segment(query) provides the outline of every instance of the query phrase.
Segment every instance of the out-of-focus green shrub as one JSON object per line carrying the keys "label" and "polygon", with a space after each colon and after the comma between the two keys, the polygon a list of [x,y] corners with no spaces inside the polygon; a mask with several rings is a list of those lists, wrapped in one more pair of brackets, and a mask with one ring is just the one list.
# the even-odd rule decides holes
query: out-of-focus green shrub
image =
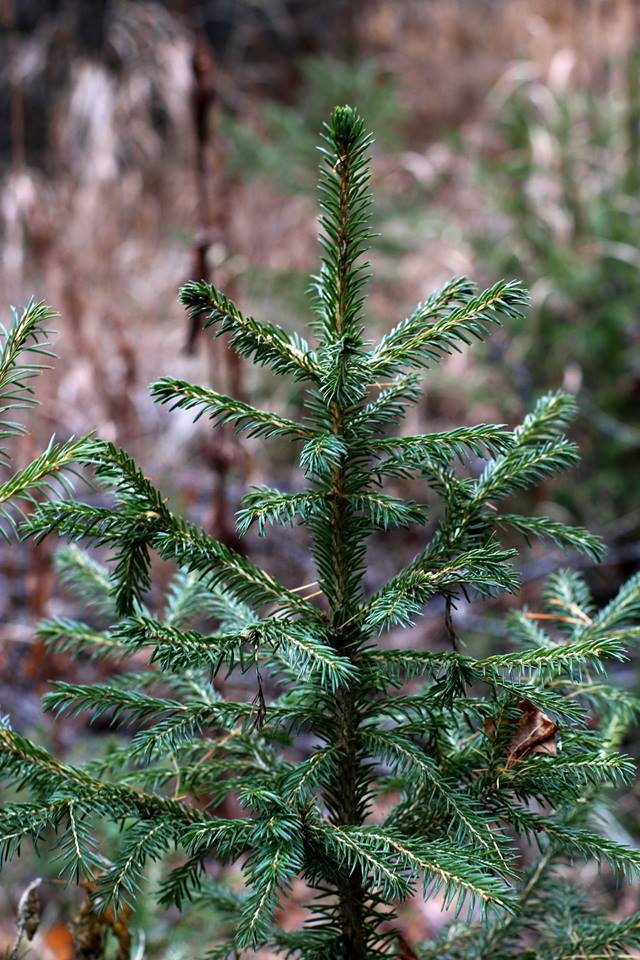
{"label": "out-of-focus green shrub", "polygon": [[590,463],[584,474],[593,477],[588,486],[566,492],[573,507],[583,514],[591,513],[596,502],[601,520],[617,516],[634,508],[635,492],[629,482],[630,470],[640,466],[640,209],[638,151],[640,112],[639,60],[631,59],[616,81],[609,79],[606,92],[595,94],[571,79],[570,53],[558,55],[544,79],[528,64],[517,65],[498,88],[501,98],[492,143],[482,162],[482,182],[494,200],[493,221],[477,241],[483,260],[493,264],[494,272],[523,276],[531,288],[532,308],[516,333],[504,341],[510,388],[523,406],[541,388],[561,385],[579,395],[580,406],[589,428],[580,442]]}
{"label": "out-of-focus green shrub", "polygon": [[233,146],[232,164],[241,177],[250,178],[262,175],[271,179],[287,192],[315,192],[316,184],[313,173],[317,157],[317,136],[334,104],[350,101],[366,109],[368,120],[377,132],[376,140],[386,149],[398,149],[402,144],[402,124],[404,114],[393,78],[372,62],[349,63],[330,57],[310,57],[301,62],[301,78],[292,102],[288,104],[270,100],[261,104],[259,120],[248,122],[246,118],[237,116],[224,122],[224,131]]}

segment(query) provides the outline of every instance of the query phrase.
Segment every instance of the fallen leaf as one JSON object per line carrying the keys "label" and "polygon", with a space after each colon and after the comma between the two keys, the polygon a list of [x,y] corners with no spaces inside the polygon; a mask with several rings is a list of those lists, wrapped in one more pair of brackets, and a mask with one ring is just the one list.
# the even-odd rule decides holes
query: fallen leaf
{"label": "fallen leaf", "polygon": [[[517,720],[513,721],[513,730],[507,742],[507,756],[504,769],[509,769],[516,763],[535,753],[556,756],[560,750],[557,739],[558,725],[541,710],[528,700],[522,700],[516,705],[520,715]],[[491,737],[495,736],[495,721],[490,717],[485,724],[486,733]]]}
{"label": "fallen leaf", "polygon": [[74,947],[72,934],[68,928],[62,923],[56,923],[46,930],[42,932],[42,940],[47,952],[46,955],[54,960],[73,960],[74,956]]}
{"label": "fallen leaf", "polygon": [[401,960],[418,960],[418,956],[412,947],[404,937],[400,933],[398,936],[398,943],[400,951],[396,956]]}

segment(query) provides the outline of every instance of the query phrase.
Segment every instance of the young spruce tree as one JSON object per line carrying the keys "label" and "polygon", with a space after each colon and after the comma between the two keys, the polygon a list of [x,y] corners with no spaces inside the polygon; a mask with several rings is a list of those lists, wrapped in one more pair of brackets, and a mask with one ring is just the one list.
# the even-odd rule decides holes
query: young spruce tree
{"label": "young spruce tree", "polygon": [[[104,630],[61,618],[43,624],[41,636],[74,654],[122,661],[135,655],[134,669],[97,684],[56,683],[44,706],[59,716],[86,711],[136,731],[105,756],[79,767],[60,761],[4,724],[0,731],[0,764],[7,781],[31,791],[30,801],[6,804],[0,815],[2,851],[9,858],[28,835],[36,840],[55,828],[63,873],[90,881],[97,908],[134,902],[148,863],[172,856],[158,895],[167,906],[207,905],[229,917],[229,939],[200,949],[207,960],[256,956],[263,945],[281,957],[303,960],[369,960],[376,957],[549,958],[624,956],[640,942],[640,915],[615,923],[593,911],[560,864],[581,857],[628,876],[640,868],[639,851],[611,838],[603,812],[612,787],[633,778],[633,766],[616,748],[639,703],[605,681],[603,660],[622,658],[625,643],[639,634],[640,578],[633,578],[605,608],[596,613],[584,581],[570,570],[548,581],[545,613],[520,612],[509,620],[513,651],[478,659],[458,649],[452,618],[459,595],[482,597],[518,589],[514,550],[499,545],[502,531],[542,538],[598,560],[602,545],[586,530],[503,510],[503,500],[576,463],[576,449],[563,433],[574,411],[569,396],[547,394],[516,430],[484,424],[416,437],[390,431],[420,394],[417,374],[516,314],[526,297],[516,282],[501,282],[478,294],[465,279],[451,281],[371,347],[363,323],[369,208],[369,138],[357,113],[340,106],[325,129],[320,183],[323,262],[315,281],[316,345],[246,315],[208,282],[188,283],[180,297],[193,316],[229,336],[239,354],[306,385],[304,418],[299,422],[166,376],[151,387],[154,399],[265,438],[285,436],[297,442],[307,486],[296,494],[263,487],[248,492],[238,517],[239,531],[296,522],[309,528],[319,584],[289,587],[176,514],[127,454],[109,443],[87,439],[48,449],[39,467],[0,488],[0,500],[50,475],[57,458],[92,462],[98,483],[113,492],[113,507],[56,497],[40,503],[21,524],[26,534],[40,539],[50,533],[110,549],[113,562],[104,567],[73,545],[59,555],[64,575],[107,618]],[[376,529],[424,523],[425,508],[384,493],[385,480],[419,474],[442,501],[421,552],[371,597],[363,590],[367,540]],[[394,906],[416,886],[462,912],[436,943],[408,946],[393,926]],[[384,635],[410,625],[438,597],[451,649],[442,652],[391,645]],[[309,919],[300,930],[284,930],[273,917],[297,876],[307,884]],[[179,568],[160,615],[146,607],[152,550]],[[256,694],[249,702],[222,697],[215,678],[247,671]],[[207,870],[215,861],[240,861],[247,887],[238,894]],[[116,853],[96,848],[97,823],[106,818],[122,830]],[[233,794],[245,815],[220,817],[222,801]],[[267,702],[262,685],[267,673],[280,692]],[[456,463],[485,459],[480,476]],[[148,652],[147,669],[139,671],[141,649]]]}

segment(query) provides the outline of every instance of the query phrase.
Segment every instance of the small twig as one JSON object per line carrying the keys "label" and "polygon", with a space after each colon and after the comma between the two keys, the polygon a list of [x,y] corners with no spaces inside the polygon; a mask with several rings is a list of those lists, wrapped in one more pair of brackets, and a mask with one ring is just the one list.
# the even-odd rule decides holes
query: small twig
{"label": "small twig", "polygon": [[447,636],[453,651],[458,651],[459,647],[458,639],[452,619],[452,613],[453,605],[451,600],[448,596],[445,601],[444,618],[444,624]]}
{"label": "small twig", "polygon": [[171,756],[171,761],[174,768],[176,772],[176,782],[173,797],[174,801],[181,797],[181,793],[180,789],[181,785],[181,775],[180,768],[177,757],[176,753],[172,751]]}
{"label": "small twig", "polygon": [[586,614],[581,609],[578,605],[572,602],[567,602],[557,598],[550,598],[548,602],[553,605],[566,607],[576,614],[576,616],[581,618],[582,622],[588,625],[593,623],[592,619]]}
{"label": "small twig", "polygon": [[302,599],[306,602],[307,601],[318,596],[322,595],[323,591],[322,590],[318,590],[310,594],[301,598]]}
{"label": "small twig", "polygon": [[314,586],[319,582],[315,580],[308,583],[295,588],[291,588],[289,592],[294,593],[300,592]]}
{"label": "small twig", "polygon": [[254,643],[255,658],[256,678],[258,687],[256,694],[252,701],[252,705],[257,707],[255,714],[249,725],[249,732],[259,731],[263,728],[267,713],[266,701],[264,696],[262,676],[259,668],[258,653],[258,644]]}

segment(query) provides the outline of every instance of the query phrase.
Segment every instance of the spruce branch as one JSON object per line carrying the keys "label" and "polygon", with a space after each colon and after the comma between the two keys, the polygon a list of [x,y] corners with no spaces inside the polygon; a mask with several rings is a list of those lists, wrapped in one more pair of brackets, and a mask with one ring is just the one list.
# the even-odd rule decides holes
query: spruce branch
{"label": "spruce branch", "polygon": [[44,621],[38,626],[37,635],[47,646],[62,652],[97,660],[108,659],[119,660],[128,655],[127,647],[108,632],[99,630],[79,621],[73,621],[66,618],[56,617]]}
{"label": "spruce branch", "polygon": [[417,403],[420,397],[419,378],[415,375],[401,375],[385,385],[372,383],[371,388],[376,388],[380,390],[376,398],[366,403],[359,409],[355,411],[349,420],[350,428],[355,431],[363,427],[370,429],[375,428],[376,432],[380,431],[387,425],[403,418],[407,405]]}
{"label": "spruce branch", "polygon": [[111,635],[116,643],[136,649],[146,646],[154,647],[150,662],[157,662],[164,671],[180,672],[197,668],[206,668],[214,674],[225,664],[231,669],[236,663],[245,669],[257,656],[263,655],[262,646],[268,646],[278,651],[300,675],[317,676],[321,684],[333,689],[354,679],[357,671],[348,658],[338,656],[328,642],[318,638],[316,624],[299,621],[284,622],[276,617],[247,624],[241,633],[206,636],[194,631],[182,631],[145,616],[138,616],[122,623]]}
{"label": "spruce branch", "polygon": [[45,451],[23,469],[14,473],[10,478],[0,485],[0,521],[4,521],[5,525],[0,522],[0,537],[8,541],[10,532],[15,533],[19,521],[24,518],[24,513],[16,506],[16,501],[31,504],[38,503],[35,494],[43,494],[49,497],[55,498],[72,493],[71,479],[76,473],[76,465],[92,460],[92,440],[90,436],[58,443],[53,437]]}
{"label": "spruce branch", "polygon": [[308,439],[314,436],[313,430],[274,413],[259,410],[246,403],[218,393],[212,389],[194,385],[170,377],[166,377],[151,385],[151,394],[155,401],[162,404],[169,403],[172,409],[187,409],[200,408],[195,420],[206,414],[214,424],[233,423],[238,431],[246,431],[250,437],[265,437],[286,436],[303,439]]}
{"label": "spruce branch", "polygon": [[110,575],[108,568],[94,559],[88,552],[81,549],[75,544],[68,547],[62,547],[57,550],[54,559],[55,567],[62,582],[76,598],[81,600],[105,615],[112,615],[114,611],[111,594],[111,586]]}
{"label": "spruce branch", "polygon": [[640,852],[601,834],[573,823],[563,823],[511,803],[503,808],[502,813],[505,819],[522,835],[544,849],[551,843],[555,849],[564,853],[571,859],[577,857],[589,860],[594,859],[600,865],[605,864],[616,873],[629,880],[640,873]]}
{"label": "spruce branch", "polygon": [[475,502],[502,498],[534,485],[559,472],[569,469],[577,464],[579,458],[575,445],[568,440],[556,440],[537,445],[521,444],[517,442],[513,449],[503,457],[490,463],[478,481],[475,492]]}
{"label": "spruce branch", "polygon": [[359,261],[370,241],[369,216],[371,198],[368,188],[370,177],[367,153],[373,141],[367,132],[363,120],[349,107],[336,107],[323,134],[324,145],[320,149],[322,160],[320,171],[321,243],[323,252],[321,276],[315,278],[318,307],[322,320],[324,337],[328,343],[337,343],[341,337],[353,337],[356,345],[360,337],[359,322],[363,300],[362,293],[367,277],[368,265]]}
{"label": "spruce branch", "polygon": [[340,466],[348,450],[346,442],[340,437],[332,433],[322,433],[307,441],[302,449],[300,457],[300,466],[304,469],[306,476],[320,476],[333,468]]}
{"label": "spruce branch", "polygon": [[617,594],[594,618],[592,623],[584,627],[581,631],[582,636],[588,636],[611,630],[619,627],[623,627],[630,622],[636,622],[640,616],[640,574],[636,574],[620,588]]}
{"label": "spruce branch", "polygon": [[563,549],[575,550],[584,553],[595,562],[601,561],[606,553],[606,548],[600,538],[581,527],[572,526],[544,517],[529,517],[512,514],[500,514],[495,518],[498,524],[512,529],[523,535],[529,543],[532,537],[548,539],[557,546]]}
{"label": "spruce branch", "polygon": [[[591,624],[595,608],[590,590],[583,576],[578,571],[567,569],[561,569],[549,577],[546,582],[543,594],[545,602],[546,611],[557,619],[557,626],[560,631],[571,635]],[[578,621],[577,625],[571,621]]]}
{"label": "spruce branch", "polygon": [[471,343],[472,339],[483,340],[493,325],[501,323],[502,319],[514,319],[520,316],[520,309],[527,301],[526,293],[518,283],[500,281],[490,288],[476,295],[468,280],[463,278],[453,281],[418,307],[411,316],[391,330],[370,354],[369,367],[375,376],[393,376],[404,368],[427,367],[439,361],[445,356]]}
{"label": "spruce branch", "polygon": [[[22,311],[13,310],[10,328],[0,324],[0,442],[24,434],[25,428],[19,421],[4,419],[13,410],[28,410],[36,404],[31,381],[50,366],[49,360],[54,356],[49,347],[50,331],[47,326],[58,315],[43,303],[30,300]],[[7,466],[10,460],[8,452],[4,446],[0,446],[0,465]]]}
{"label": "spruce branch", "polygon": [[408,467],[420,467],[425,460],[433,459],[447,463],[454,458],[464,462],[472,456],[486,458],[505,453],[513,445],[512,434],[501,425],[480,424],[475,426],[458,428],[448,431],[420,436],[394,437],[365,441],[364,448],[377,456],[386,454],[387,458],[382,464],[385,468],[391,459],[401,465]]}
{"label": "spruce branch", "polygon": [[270,366],[274,372],[283,375],[291,374],[296,380],[305,379],[317,382],[321,373],[316,356],[307,343],[296,334],[291,335],[275,324],[259,322],[250,316],[243,315],[236,305],[212,284],[203,280],[187,283],[180,290],[179,300],[187,309],[191,319],[199,320],[206,316],[205,328],[217,326],[216,334],[230,333],[230,344],[240,355],[257,363]]}
{"label": "spruce branch", "polygon": [[[238,531],[243,534],[255,523],[260,535],[264,535],[267,524],[293,524],[295,519],[309,522],[313,516],[329,508],[336,495],[313,491],[297,494],[286,494],[264,487],[256,487],[243,498],[243,507],[237,515]],[[366,492],[362,493],[345,493],[341,495],[357,514],[364,515],[373,527],[386,529],[392,526],[407,526],[424,523],[426,519],[424,508],[417,504],[399,500],[383,494]]]}
{"label": "spruce branch", "polygon": [[444,778],[433,762],[417,744],[397,731],[373,731],[367,728],[365,734],[366,742],[374,754],[385,759],[394,767],[407,774],[426,788],[422,798],[427,804],[430,797],[452,818],[453,838],[457,844],[470,843],[487,854],[491,851],[496,859],[496,870],[506,866],[505,853],[506,846],[489,817],[484,816],[473,796],[467,796]]}
{"label": "spruce branch", "polygon": [[174,559],[183,570],[207,576],[209,584],[216,588],[223,586],[230,590],[236,601],[256,606],[275,604],[280,611],[298,613],[313,617],[319,617],[319,612],[296,594],[286,588],[267,572],[258,567],[244,556],[211,537],[204,531],[189,523],[172,518],[169,528],[154,534],[153,545],[164,559]]}
{"label": "spruce branch", "polygon": [[420,562],[409,565],[395,577],[362,607],[358,615],[370,627],[374,627],[381,631],[397,624],[408,626],[430,598],[467,582],[483,595],[500,590],[515,591],[519,578],[508,562],[515,556],[515,551],[498,549],[494,541],[484,545],[461,553],[450,562],[444,561],[430,569]]}
{"label": "spruce branch", "polygon": [[563,391],[559,390],[550,392],[539,398],[531,412],[525,416],[522,424],[518,426],[514,432],[518,445],[541,444],[554,441],[566,431],[577,414],[577,408],[575,398]]}

